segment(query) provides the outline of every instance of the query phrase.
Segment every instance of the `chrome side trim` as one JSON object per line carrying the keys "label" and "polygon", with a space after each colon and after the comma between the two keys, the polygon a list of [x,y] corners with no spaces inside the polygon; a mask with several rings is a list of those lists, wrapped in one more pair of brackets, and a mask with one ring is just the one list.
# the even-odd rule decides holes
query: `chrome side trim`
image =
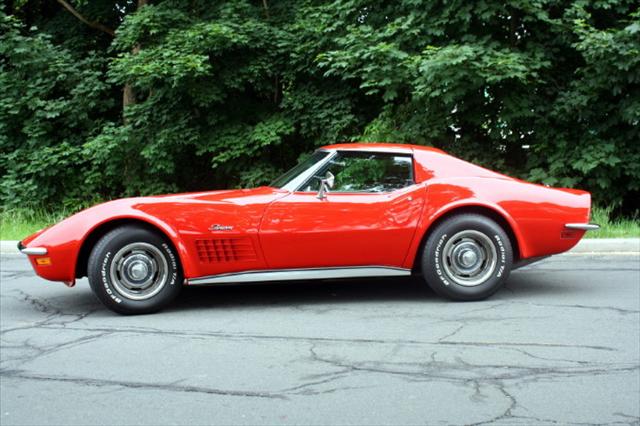
{"label": "chrome side trim", "polygon": [[302,280],[346,278],[365,277],[376,277],[407,276],[411,275],[411,270],[402,268],[377,266],[359,266],[357,267],[314,268],[271,270],[262,270],[223,274],[190,279],[187,282],[188,285],[199,285],[223,283],[233,283],[271,281]]}
{"label": "chrome side trim", "polygon": [[565,228],[572,229],[589,231],[587,230],[596,230],[600,228],[601,227],[597,224],[589,223],[568,223],[570,224],[565,224]]}
{"label": "chrome side trim", "polygon": [[48,252],[46,248],[38,247],[33,247],[31,248],[26,248],[20,249],[20,253],[27,255],[46,255]]}

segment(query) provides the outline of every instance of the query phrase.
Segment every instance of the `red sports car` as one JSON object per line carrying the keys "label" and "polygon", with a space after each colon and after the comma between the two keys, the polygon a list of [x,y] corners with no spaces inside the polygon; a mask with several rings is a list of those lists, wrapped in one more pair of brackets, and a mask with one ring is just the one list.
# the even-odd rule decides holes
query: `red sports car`
{"label": "red sports car", "polygon": [[588,192],[572,189],[556,189],[520,181],[452,157],[441,150],[421,146],[371,143],[324,146],[267,187],[121,199],[91,207],[21,241],[19,247],[40,277],[73,286],[77,278],[86,276],[97,297],[110,309],[124,314],[145,313],[159,310],[173,300],[184,285],[194,286],[246,282],[421,275],[437,293],[454,300],[478,300],[490,296],[504,284],[512,268],[571,249],[587,231],[599,227],[589,223],[591,198]]}

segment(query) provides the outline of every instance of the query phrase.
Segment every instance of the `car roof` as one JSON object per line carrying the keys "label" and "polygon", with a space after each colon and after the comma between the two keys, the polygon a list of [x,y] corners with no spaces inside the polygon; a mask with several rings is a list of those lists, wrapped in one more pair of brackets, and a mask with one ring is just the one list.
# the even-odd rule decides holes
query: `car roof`
{"label": "car roof", "polygon": [[328,145],[319,148],[325,150],[373,151],[379,152],[400,153],[410,154],[417,150],[444,153],[444,151],[436,148],[418,145],[383,142],[376,142],[372,143],[368,142],[358,142],[354,143],[344,143]]}

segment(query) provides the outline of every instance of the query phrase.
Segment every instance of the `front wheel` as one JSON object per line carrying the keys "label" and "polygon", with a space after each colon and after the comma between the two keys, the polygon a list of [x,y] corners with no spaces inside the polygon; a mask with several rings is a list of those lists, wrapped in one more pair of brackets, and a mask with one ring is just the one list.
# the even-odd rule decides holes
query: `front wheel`
{"label": "front wheel", "polygon": [[427,283],[436,293],[454,300],[469,301],[487,298],[497,291],[506,281],[512,267],[513,253],[510,241],[503,228],[487,217],[476,214],[461,214],[447,219],[436,227],[426,241],[422,256],[422,270]]}
{"label": "front wheel", "polygon": [[143,226],[127,225],[115,229],[107,233],[97,242],[90,255],[88,263],[88,276],[90,285],[93,291],[106,307],[121,314],[142,314],[158,311],[175,299],[182,287],[182,274],[177,255],[172,247],[166,239]]}

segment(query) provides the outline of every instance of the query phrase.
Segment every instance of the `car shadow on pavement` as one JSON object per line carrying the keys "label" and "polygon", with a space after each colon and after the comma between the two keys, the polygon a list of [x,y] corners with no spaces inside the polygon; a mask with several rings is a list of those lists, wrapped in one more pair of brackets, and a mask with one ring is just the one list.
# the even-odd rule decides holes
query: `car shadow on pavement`
{"label": "car shadow on pavement", "polygon": [[541,273],[535,270],[524,270],[512,272],[505,286],[494,297],[516,300],[527,299],[538,296],[552,296],[558,298],[561,296],[580,295],[588,296],[589,292],[598,293],[598,286],[585,286],[580,277],[561,272],[551,273]]}
{"label": "car shadow on pavement", "polygon": [[[175,301],[165,308],[164,312],[185,312],[211,309],[278,308],[305,306],[378,303],[388,304],[399,303],[421,303],[434,306],[441,306],[452,302],[435,294],[420,277],[397,278],[390,278],[281,282],[222,285],[203,287],[186,287]],[[44,313],[57,313],[82,316],[90,313],[92,317],[107,317],[115,315],[102,306],[91,290],[86,279],[81,279],[72,291],[62,286],[50,287],[46,291],[30,290],[10,290],[8,296],[26,302],[18,305],[27,310],[35,309]],[[569,296],[596,291],[598,286],[584,286],[563,273],[551,274],[541,274],[534,271],[517,271],[512,273],[505,287],[485,301],[469,302],[475,304],[489,303],[499,301],[527,301],[538,298]]]}
{"label": "car shadow on pavement", "polygon": [[[387,278],[311,281],[256,283],[195,287],[185,287],[178,299],[167,309],[172,311],[211,308],[257,307],[264,308],[273,307],[277,308],[292,305],[337,304],[412,302],[421,302],[431,304],[453,303],[435,294],[420,277],[396,278]],[[571,286],[551,277],[523,272],[513,272],[504,288],[487,300],[525,299],[537,295],[584,293],[584,289]]]}
{"label": "car shadow on pavement", "polygon": [[178,299],[168,309],[175,310],[205,308],[246,307],[250,306],[263,307],[279,307],[291,305],[300,305],[397,301],[431,301],[439,299],[419,278],[385,278],[311,281],[297,281],[239,284],[196,287],[185,287]]}

